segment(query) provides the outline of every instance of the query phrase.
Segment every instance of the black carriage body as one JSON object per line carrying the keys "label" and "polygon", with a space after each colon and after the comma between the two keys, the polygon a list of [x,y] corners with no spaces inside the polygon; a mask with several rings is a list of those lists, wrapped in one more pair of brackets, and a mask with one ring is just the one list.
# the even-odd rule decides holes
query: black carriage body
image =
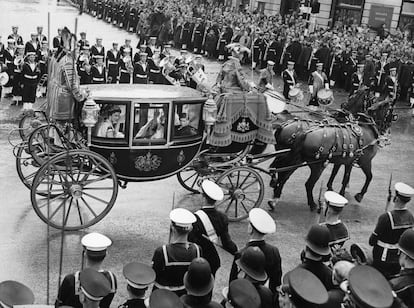
{"label": "black carriage body", "polygon": [[[113,165],[118,177],[123,180],[132,182],[156,180],[168,177],[175,174],[188,165],[198,153],[203,141],[202,109],[206,98],[202,97],[199,92],[190,88],[182,87],[158,85],[119,85],[87,85],[91,97],[100,107],[100,118],[92,133],[91,150],[102,155]],[[118,130],[110,120],[110,113],[120,110]],[[187,122],[187,127],[179,124],[183,122]],[[108,137],[108,128],[111,132]],[[115,129],[115,135],[111,135]]]}

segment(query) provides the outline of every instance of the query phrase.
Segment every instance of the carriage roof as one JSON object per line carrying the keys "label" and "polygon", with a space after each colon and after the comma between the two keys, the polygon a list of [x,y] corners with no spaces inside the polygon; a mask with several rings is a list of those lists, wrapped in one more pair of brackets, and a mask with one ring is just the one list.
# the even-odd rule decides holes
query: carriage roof
{"label": "carriage roof", "polygon": [[159,99],[164,100],[169,99],[173,100],[178,99],[206,99],[200,93],[200,92],[194,89],[186,87],[180,87],[169,85],[153,85],[121,84],[107,84],[103,85],[92,85],[82,86],[82,88],[90,90],[90,96],[95,99],[116,100],[121,100],[152,99]]}

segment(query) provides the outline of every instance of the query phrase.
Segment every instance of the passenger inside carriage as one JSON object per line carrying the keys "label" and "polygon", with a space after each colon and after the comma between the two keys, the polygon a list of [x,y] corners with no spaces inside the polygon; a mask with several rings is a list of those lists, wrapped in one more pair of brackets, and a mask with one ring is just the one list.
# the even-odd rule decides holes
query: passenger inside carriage
{"label": "passenger inside carriage", "polygon": [[101,117],[97,124],[96,129],[96,136],[104,138],[124,138],[125,134],[121,131],[122,115],[121,117],[122,111],[119,106],[111,106],[109,109],[102,107],[100,115]]}
{"label": "passenger inside carriage", "polygon": [[135,136],[135,139],[141,139],[139,138],[148,139],[165,139],[165,132],[166,128],[165,123],[166,125],[166,119],[164,113],[162,109],[155,109],[154,112],[153,116],[146,124],[141,127]]}

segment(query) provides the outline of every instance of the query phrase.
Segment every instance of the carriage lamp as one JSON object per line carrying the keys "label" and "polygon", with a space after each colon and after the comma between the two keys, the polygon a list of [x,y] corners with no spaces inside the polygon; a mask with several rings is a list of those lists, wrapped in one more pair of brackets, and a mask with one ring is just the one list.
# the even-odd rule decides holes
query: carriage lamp
{"label": "carriage lamp", "polygon": [[207,135],[207,143],[209,143],[209,137],[211,132],[211,128],[214,124],[216,122],[217,114],[217,107],[212,95],[209,95],[209,97],[205,103],[203,107],[203,119],[205,124]]}
{"label": "carriage lamp", "polygon": [[88,129],[88,146],[92,145],[91,144],[91,137],[92,127],[94,127],[98,121],[98,117],[100,108],[99,107],[93,99],[89,98],[85,101],[83,108],[82,109],[82,122]]}

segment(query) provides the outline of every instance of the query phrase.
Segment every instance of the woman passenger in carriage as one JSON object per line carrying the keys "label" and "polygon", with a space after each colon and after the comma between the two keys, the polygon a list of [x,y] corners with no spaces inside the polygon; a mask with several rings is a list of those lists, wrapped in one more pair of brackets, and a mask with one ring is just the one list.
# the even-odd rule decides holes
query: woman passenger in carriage
{"label": "woman passenger in carriage", "polygon": [[252,90],[252,85],[248,81],[242,70],[241,66],[240,61],[243,56],[244,52],[249,52],[249,49],[246,48],[237,43],[233,43],[226,46],[231,53],[228,60],[223,64],[219,73],[216,80],[216,86],[220,93],[226,93],[237,94],[250,91]]}
{"label": "woman passenger in carriage", "polygon": [[120,127],[121,109],[118,107],[114,107],[108,111],[108,115],[100,125],[98,123],[97,137],[110,138],[124,138],[124,134],[120,132],[119,131]]}

